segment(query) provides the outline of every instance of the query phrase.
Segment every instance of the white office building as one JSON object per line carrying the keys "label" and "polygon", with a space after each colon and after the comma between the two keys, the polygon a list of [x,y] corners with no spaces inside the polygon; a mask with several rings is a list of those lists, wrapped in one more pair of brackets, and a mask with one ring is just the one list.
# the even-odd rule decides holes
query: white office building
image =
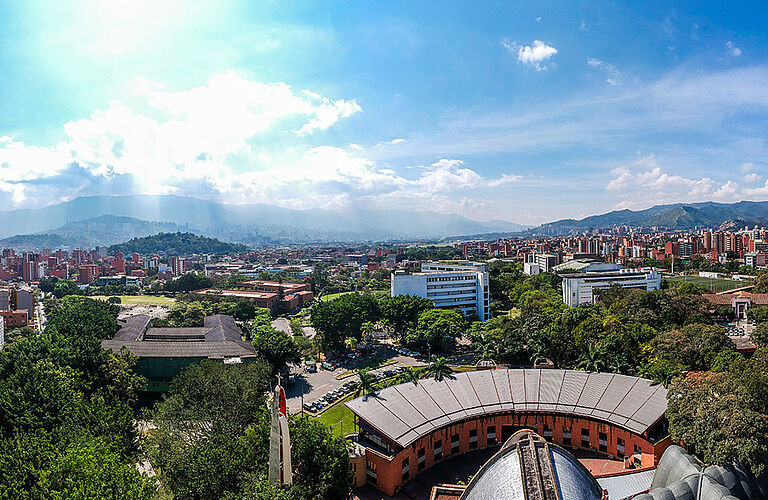
{"label": "white office building", "polygon": [[623,288],[637,288],[647,291],[658,290],[661,286],[661,275],[654,268],[649,269],[623,269],[613,272],[595,272],[567,274],[563,275],[562,290],[564,303],[571,307],[576,307],[596,303],[595,290],[606,289],[612,286],[617,285]]}
{"label": "white office building", "polygon": [[437,308],[458,310],[466,316],[476,315],[482,322],[490,318],[489,309],[489,285],[487,268],[486,264],[466,261],[453,261],[449,262],[426,262],[421,264],[421,272],[415,273],[407,273],[403,271],[398,271],[392,274],[391,287],[391,295],[410,295],[430,299]]}

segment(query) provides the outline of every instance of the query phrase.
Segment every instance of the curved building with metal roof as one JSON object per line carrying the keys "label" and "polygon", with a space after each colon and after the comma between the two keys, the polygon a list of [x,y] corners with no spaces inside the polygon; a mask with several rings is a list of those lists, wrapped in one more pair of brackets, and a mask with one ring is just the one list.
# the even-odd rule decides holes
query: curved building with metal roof
{"label": "curved building with metal roof", "polygon": [[391,495],[407,480],[445,457],[503,443],[516,431],[529,428],[553,443],[574,448],[583,448],[614,457],[627,459],[642,467],[653,466],[663,451],[667,429],[664,414],[667,408],[666,389],[645,379],[615,374],[564,370],[499,369],[461,373],[441,381],[427,379],[385,388],[376,394],[351,400],[345,404],[355,414],[359,431],[357,440],[367,448],[367,479],[380,490]]}

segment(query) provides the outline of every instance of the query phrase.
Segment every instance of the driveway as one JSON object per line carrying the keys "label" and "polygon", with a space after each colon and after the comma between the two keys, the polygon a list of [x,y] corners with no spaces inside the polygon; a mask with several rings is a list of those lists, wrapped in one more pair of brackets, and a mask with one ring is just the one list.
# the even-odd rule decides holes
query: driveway
{"label": "driveway", "polygon": [[[365,359],[361,359],[345,368],[341,367],[332,372],[324,370],[319,368],[317,373],[304,372],[303,367],[292,367],[292,373],[298,374],[296,382],[292,387],[286,388],[287,407],[290,413],[295,413],[301,410],[302,400],[300,396],[304,395],[304,402],[312,402],[323,396],[330,391],[337,389],[350,380],[357,380],[357,376],[351,376],[338,381],[335,377],[346,371],[362,364],[371,359],[370,357]],[[413,366],[426,364],[412,357],[403,356],[380,344],[371,357],[383,360],[393,359],[397,362],[371,371],[371,373],[378,373],[399,366]]]}

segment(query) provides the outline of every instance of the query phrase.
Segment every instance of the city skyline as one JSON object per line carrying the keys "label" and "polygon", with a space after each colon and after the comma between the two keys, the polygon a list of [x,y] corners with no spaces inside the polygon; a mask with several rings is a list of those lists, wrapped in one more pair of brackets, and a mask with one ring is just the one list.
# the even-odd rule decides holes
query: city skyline
{"label": "city skyline", "polygon": [[124,7],[84,1],[66,9],[47,2],[1,5],[0,65],[7,70],[0,97],[0,200],[7,208],[32,208],[93,194],[181,194],[231,203],[259,202],[304,208],[394,208],[464,214],[476,220],[502,219],[529,225],[570,217],[577,218],[622,208],[641,209],[665,202],[768,200],[765,145],[768,69],[765,64],[764,9],[704,7],[695,11],[658,2],[637,6],[619,4],[451,5],[296,3],[217,3],[216,10],[197,2],[155,4],[140,1]]}

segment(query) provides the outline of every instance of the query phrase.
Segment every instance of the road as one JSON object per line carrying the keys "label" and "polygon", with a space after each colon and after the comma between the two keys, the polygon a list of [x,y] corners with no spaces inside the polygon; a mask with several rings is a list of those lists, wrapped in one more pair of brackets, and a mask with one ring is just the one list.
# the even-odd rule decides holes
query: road
{"label": "road", "polygon": [[[287,405],[290,413],[301,411],[301,395],[304,394],[304,402],[313,402],[327,393],[340,387],[345,383],[351,380],[356,380],[356,376],[350,377],[337,381],[336,376],[348,370],[350,368],[339,368],[332,372],[321,369],[316,373],[303,372],[303,368],[295,367],[291,371],[298,376],[295,385],[286,389]],[[377,348],[373,357],[383,360],[393,359],[397,362],[371,371],[371,373],[376,373],[400,366],[410,366],[423,365],[424,362],[411,357],[402,356],[382,345]],[[367,360],[360,360],[357,364],[362,364]]]}

